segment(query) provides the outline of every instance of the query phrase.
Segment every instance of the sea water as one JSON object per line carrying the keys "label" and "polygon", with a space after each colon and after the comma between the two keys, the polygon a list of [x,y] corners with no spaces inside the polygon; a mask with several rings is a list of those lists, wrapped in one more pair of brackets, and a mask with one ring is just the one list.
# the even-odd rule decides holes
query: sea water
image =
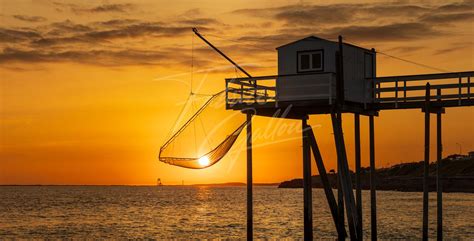
{"label": "sea water", "polygon": [[[177,238],[181,239],[194,238],[246,238],[246,188],[242,186],[228,187],[182,186],[1,186],[0,191],[0,239],[11,238],[155,238],[160,239]],[[303,189],[279,189],[275,186],[256,186],[254,190],[254,238],[280,238],[303,239]],[[389,191],[377,191],[378,235],[380,239],[420,239],[422,232],[422,193],[412,193]],[[444,225],[445,238],[451,239],[474,240],[474,194],[456,193],[445,193],[443,201]],[[313,229],[315,238],[335,238],[336,234],[334,224],[322,189],[313,189]],[[369,191],[363,191],[363,218],[364,234],[366,238],[370,237],[370,212]],[[430,193],[429,234],[431,238],[436,238],[436,193]]]}

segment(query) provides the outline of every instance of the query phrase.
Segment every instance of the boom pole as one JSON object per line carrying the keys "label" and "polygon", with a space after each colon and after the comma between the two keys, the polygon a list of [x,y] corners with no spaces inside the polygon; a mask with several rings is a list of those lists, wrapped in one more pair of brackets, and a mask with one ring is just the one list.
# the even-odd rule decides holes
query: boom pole
{"label": "boom pole", "polygon": [[240,66],[231,59],[216,47],[206,39],[198,32],[197,28],[192,28],[193,32],[201,39],[213,49],[217,52],[223,57],[231,63],[242,72],[250,78],[252,78],[252,76]]}
{"label": "boom pole", "polygon": [[[252,113],[247,111],[247,240],[253,240],[253,191],[252,168],[252,128],[251,124],[252,118]],[[236,63],[216,47],[207,40],[198,32],[197,28],[192,28],[193,32],[208,45],[242,72],[250,78],[252,78],[252,76]],[[256,80],[254,80],[254,85],[256,90]]]}

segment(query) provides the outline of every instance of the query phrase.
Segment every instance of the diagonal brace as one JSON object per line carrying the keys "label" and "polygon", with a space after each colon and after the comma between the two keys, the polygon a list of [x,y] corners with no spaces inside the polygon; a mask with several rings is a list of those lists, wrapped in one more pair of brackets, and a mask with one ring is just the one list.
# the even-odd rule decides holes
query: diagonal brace
{"label": "diagonal brace", "polygon": [[312,129],[309,125],[308,127],[309,141],[318,170],[324,190],[332,216],[337,231],[339,236],[343,236],[343,237],[347,236],[345,228],[338,225],[338,219],[337,204],[333,193],[332,188],[329,182],[326,171],[320,151],[315,137]]}

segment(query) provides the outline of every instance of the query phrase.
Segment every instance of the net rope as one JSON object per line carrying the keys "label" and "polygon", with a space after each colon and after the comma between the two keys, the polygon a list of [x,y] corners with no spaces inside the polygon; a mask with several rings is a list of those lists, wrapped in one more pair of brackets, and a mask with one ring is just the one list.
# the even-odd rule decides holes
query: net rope
{"label": "net rope", "polygon": [[200,169],[209,167],[220,161],[231,148],[246,125],[246,120],[245,115],[225,108],[225,90],[211,96],[212,97],[191,98],[191,105],[196,105],[204,98],[204,103],[165,143],[160,149],[159,156],[159,160],[165,163],[177,166],[194,169]]}

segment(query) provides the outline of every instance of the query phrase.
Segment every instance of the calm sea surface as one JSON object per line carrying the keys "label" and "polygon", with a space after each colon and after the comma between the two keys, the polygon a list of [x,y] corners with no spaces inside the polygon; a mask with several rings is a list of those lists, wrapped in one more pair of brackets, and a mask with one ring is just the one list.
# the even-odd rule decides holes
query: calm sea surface
{"label": "calm sea surface", "polygon": [[[142,187],[120,186],[32,186],[28,187],[6,186],[0,188],[0,239],[9,238],[125,238],[246,238],[246,187]],[[256,238],[290,238],[301,239],[303,234],[302,189],[279,189],[275,187],[254,187],[254,233]],[[378,201],[378,219],[379,237],[383,239],[419,239],[421,235],[422,194],[384,191],[379,191],[377,195]],[[450,239],[474,240],[474,194],[448,193],[444,195],[444,214],[445,236]],[[336,234],[322,189],[313,189],[314,233],[315,238],[334,238]],[[435,238],[436,220],[436,209],[435,194],[430,192],[430,236]],[[370,236],[369,219],[369,193],[364,191],[364,224],[366,237]]]}

